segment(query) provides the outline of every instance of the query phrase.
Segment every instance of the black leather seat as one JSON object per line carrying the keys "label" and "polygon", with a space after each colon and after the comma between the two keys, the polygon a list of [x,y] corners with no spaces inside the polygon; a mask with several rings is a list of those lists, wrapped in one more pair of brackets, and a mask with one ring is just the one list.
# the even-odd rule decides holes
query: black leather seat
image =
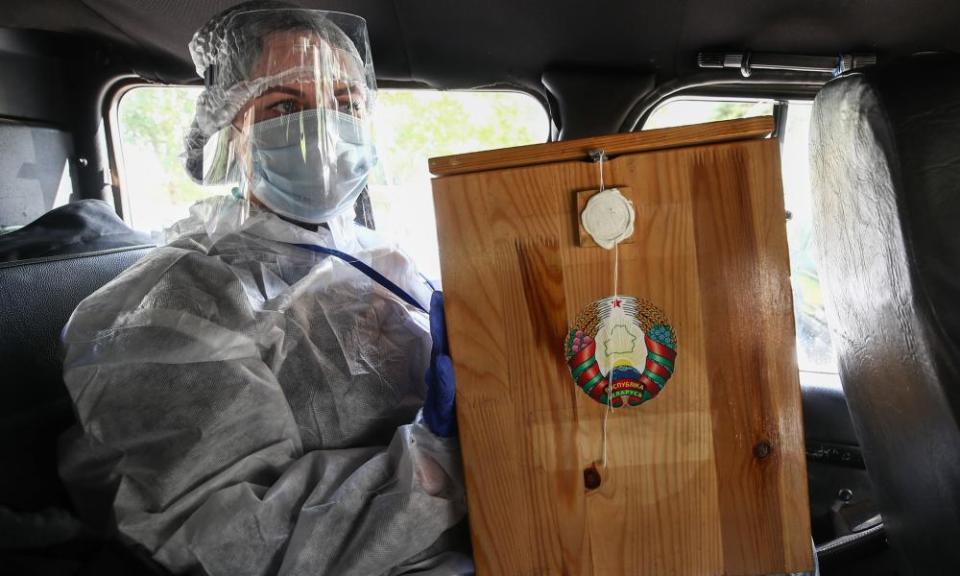
{"label": "black leather seat", "polygon": [[60,334],[69,317],[80,301],[116,276],[150,251],[153,246],[135,246],[95,252],[0,263],[0,408],[0,505],[17,512],[30,512],[49,507],[70,508],[57,474],[57,438],[74,420],[71,402],[62,380]]}
{"label": "black leather seat", "polygon": [[130,229],[105,202],[85,199],[53,210],[18,231],[0,236],[0,573],[49,575],[97,575],[166,574],[142,550],[127,547],[107,530],[82,524],[71,512],[72,507],[57,471],[57,438],[75,421],[71,400],[62,380],[61,332],[78,303],[152,250],[150,236]]}
{"label": "black leather seat", "polygon": [[825,280],[840,362],[842,383],[892,547],[899,553],[902,574],[960,574],[960,352],[960,57],[928,54],[850,74],[830,82],[816,98],[811,127],[811,160],[821,277]]}

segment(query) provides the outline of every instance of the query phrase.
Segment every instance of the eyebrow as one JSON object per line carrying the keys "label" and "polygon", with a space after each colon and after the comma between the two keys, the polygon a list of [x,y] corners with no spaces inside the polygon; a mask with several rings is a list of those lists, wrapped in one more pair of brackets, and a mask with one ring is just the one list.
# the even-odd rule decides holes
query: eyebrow
{"label": "eyebrow", "polygon": [[276,86],[268,89],[260,95],[263,96],[275,93],[280,93],[299,97],[303,95],[303,91],[292,88],[281,86]]}
{"label": "eyebrow", "polygon": [[[303,96],[304,92],[300,90],[283,86],[274,86],[264,91],[260,96],[265,96],[270,94],[279,93],[299,97]],[[354,85],[344,84],[344,85],[334,90],[334,95],[337,96],[347,94],[359,93],[362,91],[353,89]]]}

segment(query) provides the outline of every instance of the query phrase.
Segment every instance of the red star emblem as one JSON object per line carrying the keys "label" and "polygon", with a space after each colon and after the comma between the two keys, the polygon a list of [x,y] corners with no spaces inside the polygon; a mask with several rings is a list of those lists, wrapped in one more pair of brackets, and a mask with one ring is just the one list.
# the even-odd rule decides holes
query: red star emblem
{"label": "red star emblem", "polygon": [[621,304],[621,300],[617,298],[613,302],[613,307],[615,308],[619,308]]}

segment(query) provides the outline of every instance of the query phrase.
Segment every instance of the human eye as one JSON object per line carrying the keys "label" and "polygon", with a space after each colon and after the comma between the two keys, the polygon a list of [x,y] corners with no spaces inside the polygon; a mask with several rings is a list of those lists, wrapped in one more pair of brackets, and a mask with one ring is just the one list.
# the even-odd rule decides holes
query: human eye
{"label": "human eye", "polygon": [[342,99],[338,98],[338,111],[355,116],[359,116],[362,110],[362,106],[359,101],[351,99]]}
{"label": "human eye", "polygon": [[299,112],[302,108],[297,100],[292,98],[276,101],[268,106],[267,105],[267,110],[271,112],[277,116],[281,116]]}
{"label": "human eye", "polygon": [[361,116],[365,107],[365,101],[361,91],[355,86],[343,84],[335,89],[334,95],[336,102],[336,107],[339,112],[355,116]]}

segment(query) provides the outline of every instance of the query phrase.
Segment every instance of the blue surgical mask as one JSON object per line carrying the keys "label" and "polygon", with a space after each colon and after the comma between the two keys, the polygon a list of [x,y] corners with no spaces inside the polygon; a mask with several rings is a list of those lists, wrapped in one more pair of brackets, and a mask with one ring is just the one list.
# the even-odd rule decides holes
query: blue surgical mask
{"label": "blue surgical mask", "polygon": [[295,220],[310,223],[323,223],[351,207],[366,185],[368,175],[376,160],[375,152],[359,118],[334,110],[316,109],[287,115],[257,123],[253,127],[250,140],[251,172],[250,188],[255,196],[272,211]]}

